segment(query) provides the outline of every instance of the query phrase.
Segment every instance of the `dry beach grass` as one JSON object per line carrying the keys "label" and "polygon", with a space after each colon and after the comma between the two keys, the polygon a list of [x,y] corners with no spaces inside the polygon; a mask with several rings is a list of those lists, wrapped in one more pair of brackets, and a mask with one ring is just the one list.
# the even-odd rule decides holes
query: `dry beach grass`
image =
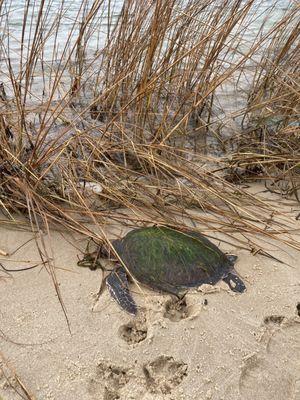
{"label": "dry beach grass", "polygon": [[[25,8],[18,66],[13,66],[9,55],[9,7],[2,2],[2,53],[7,65],[6,84],[1,86],[1,205],[8,216],[17,211],[28,213],[34,223],[34,215],[39,215],[47,226],[50,221],[62,224],[69,228],[85,232],[85,228],[74,217],[78,212],[90,221],[103,223],[107,216],[123,221],[124,215],[117,210],[123,207],[131,209],[135,215],[134,222],[174,223],[174,216],[188,213],[191,207],[208,212],[202,222],[209,225],[210,213],[221,216],[219,229],[230,225],[249,233],[253,228],[252,220],[266,224],[268,204],[252,197],[242,189],[224,179],[226,168],[258,166],[265,172],[264,165],[277,167],[284,163],[284,177],[292,181],[296,191],[299,159],[297,113],[299,90],[298,69],[299,42],[296,34],[298,5],[291,6],[276,25],[258,32],[256,40],[243,50],[243,37],[255,14],[256,2],[226,1],[223,7],[217,7],[215,1],[191,2],[170,1],[166,8],[160,1],[154,3],[126,1],[116,23],[111,23],[109,10],[106,17],[108,25],[106,41],[91,60],[88,46],[90,37],[99,23],[104,21],[102,1],[83,3],[66,39],[58,65],[54,62],[58,49],[57,37],[61,20],[67,11],[62,7],[53,20],[48,21],[50,3],[35,4],[37,20],[32,19],[29,2]],[[249,127],[240,130],[233,150],[227,149],[220,122],[216,117],[215,92],[229,79],[244,74],[251,58],[255,69],[246,109],[240,110]],[[221,141],[225,157],[215,157],[207,144],[207,136]],[[48,40],[53,39],[53,61],[43,61],[43,53]],[[34,92],[34,79],[41,64],[43,74],[42,87]],[[89,201],[90,182],[98,184],[97,202]],[[275,114],[280,128],[272,131],[265,122]],[[285,138],[274,146],[272,134]],[[263,130],[263,145],[255,137]],[[285,163],[280,156],[285,158],[288,148],[293,149]],[[30,46],[25,44],[28,31],[31,36]],[[247,141],[247,153],[242,144]],[[247,208],[255,204],[255,211]],[[284,69],[286,77],[279,74]],[[238,91],[238,79],[235,84]]]}

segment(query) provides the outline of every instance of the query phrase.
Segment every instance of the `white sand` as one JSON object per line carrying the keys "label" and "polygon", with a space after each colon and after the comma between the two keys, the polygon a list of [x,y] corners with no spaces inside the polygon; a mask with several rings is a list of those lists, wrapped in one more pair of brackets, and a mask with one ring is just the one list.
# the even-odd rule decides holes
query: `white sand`
{"label": "white sand", "polygon": [[[287,262],[288,266],[262,256],[254,256],[244,251],[233,251],[239,256],[236,268],[247,284],[247,292],[238,296],[229,290],[225,283],[219,283],[214,291],[192,292],[186,296],[187,307],[167,316],[166,307],[170,302],[170,296],[159,295],[151,291],[134,295],[138,305],[142,307],[139,317],[134,319],[121,310],[111,299],[107,291],[95,302],[101,279],[101,272],[76,267],[78,251],[57,232],[52,232],[51,240],[56,267],[65,269],[56,271],[71,327],[70,334],[50,276],[45,269],[39,268],[30,271],[7,274],[0,272],[0,339],[2,355],[35,399],[78,400],[99,399],[150,400],[159,399],[212,400],[300,400],[300,319],[295,308],[300,301],[300,280],[299,253],[283,246],[275,256]],[[39,257],[34,242],[30,242],[11,257],[0,256],[2,264],[9,268],[17,268],[28,265],[25,260],[38,261]],[[11,252],[33,235],[29,232],[15,231],[2,227],[0,231],[0,249]],[[0,400],[20,399],[8,383],[3,373],[0,377]],[[72,242],[83,249],[86,243],[73,237]],[[9,378],[12,374],[2,360],[2,368]],[[300,228],[299,222],[295,221],[295,227]],[[8,259],[19,260],[12,264]]]}

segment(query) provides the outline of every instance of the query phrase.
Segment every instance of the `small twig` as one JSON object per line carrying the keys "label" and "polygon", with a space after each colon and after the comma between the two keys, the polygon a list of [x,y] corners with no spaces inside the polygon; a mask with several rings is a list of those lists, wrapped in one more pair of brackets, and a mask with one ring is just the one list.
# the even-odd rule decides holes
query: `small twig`
{"label": "small twig", "polygon": [[[3,365],[2,367],[0,363],[0,368],[6,380],[9,385],[22,399],[27,400],[34,400],[37,398],[32,394],[30,393],[21,379],[17,374],[13,367],[9,365],[9,364],[2,352],[0,350],[0,359],[5,367],[7,368],[11,376],[11,377],[8,377],[4,370]],[[12,378],[17,382],[18,386],[14,385],[12,381]],[[19,390],[17,389],[21,389],[21,393]]]}
{"label": "small twig", "polygon": [[32,238],[28,240],[14,250],[13,252],[9,253],[9,255],[13,255],[17,252],[23,247],[31,241],[35,239],[33,238]]}
{"label": "small twig", "polygon": [[34,265],[35,266],[21,268],[19,269],[7,269],[6,266],[5,268],[1,262],[0,265],[0,266],[4,271],[9,272],[17,272],[30,270],[35,268],[46,263],[47,262],[43,262],[39,263]]}

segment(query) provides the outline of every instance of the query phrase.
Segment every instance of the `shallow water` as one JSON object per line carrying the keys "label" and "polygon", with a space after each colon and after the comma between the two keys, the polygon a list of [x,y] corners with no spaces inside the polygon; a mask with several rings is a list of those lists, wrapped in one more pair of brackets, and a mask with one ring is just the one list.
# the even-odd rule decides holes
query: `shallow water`
{"label": "shallow water", "polygon": [[[52,24],[57,20],[59,12],[63,13],[60,18],[59,29],[56,36],[56,31],[48,38],[44,50],[44,60],[49,63],[53,58],[53,50],[55,46],[57,52],[56,57],[59,58],[70,37],[73,44],[78,34],[82,18],[90,8],[93,2],[92,0],[85,1],[86,6],[84,8],[81,0],[67,0],[63,1],[55,0],[46,0],[44,10],[44,15],[48,15],[44,23],[44,28],[45,36],[50,30]],[[9,29],[10,37],[10,55],[13,62],[18,62],[20,53],[23,22],[25,8],[24,5],[25,1],[19,0],[11,2],[5,0],[2,14],[8,14],[7,28]],[[106,0],[97,13],[97,18],[93,27],[94,31],[89,40],[89,48],[95,51],[104,45],[107,37],[107,32],[108,20],[113,24],[117,19],[122,7],[123,1],[119,0],[111,1],[111,9],[109,14]],[[29,47],[32,40],[38,16],[38,12],[41,1],[39,0],[28,6],[28,26],[25,32],[25,39],[23,43],[25,48]],[[31,21],[33,22],[31,29],[29,25]]]}
{"label": "shallow water", "polygon": [[[47,38],[43,56],[46,63],[53,59],[53,49],[55,48],[57,58],[59,58],[66,44],[69,37],[74,41],[77,36],[79,29],[79,20],[78,15],[83,16],[93,3],[91,0],[86,0],[86,7],[82,8],[82,0],[46,0],[44,10],[47,10],[47,17],[44,23],[44,29],[45,35],[49,32],[52,25],[61,9],[63,14],[60,21],[60,27],[57,33],[57,38],[54,34]],[[5,0],[2,7],[2,26],[6,25],[10,35],[9,46],[9,55],[13,63],[18,63],[20,58],[22,30],[25,6],[24,5],[25,1],[19,0],[9,1]],[[106,0],[100,8],[97,14],[97,19],[92,27],[94,31],[89,39],[88,48],[92,51],[96,51],[103,47],[107,38],[108,32],[108,21],[112,25],[116,22],[122,8],[124,0]],[[255,11],[255,18],[250,12],[249,19],[253,19],[253,21],[246,31],[244,37],[245,41],[244,45],[256,36],[265,18],[268,15],[267,21],[265,21],[265,29],[267,29],[275,23],[282,15],[290,3],[290,0],[279,0],[275,2],[271,0],[264,0],[257,3]],[[31,30],[29,25],[25,32],[24,49],[24,58],[26,58],[26,48],[29,48],[33,37],[35,24],[37,19],[38,11],[41,0],[38,0],[28,6],[28,20],[33,22]],[[5,43],[7,38],[4,32],[1,40]],[[5,54],[3,54],[1,59],[5,58]],[[108,4],[110,4],[110,10],[108,10]],[[4,15],[8,16],[7,21]]]}
{"label": "shallow water", "polygon": [[[66,84],[65,88],[69,91],[70,73],[75,55],[75,45],[80,27],[80,22],[93,3],[93,0],[86,0],[84,8],[81,0],[45,0],[42,24],[45,44],[36,62],[30,88],[31,92],[40,100],[42,92],[44,100],[47,96],[47,87],[50,94],[53,83],[53,78],[50,73],[67,64],[68,68],[60,81],[61,85]],[[9,90],[11,78],[8,72],[8,60],[11,64],[15,75],[24,78],[24,71],[31,52],[41,0],[29,3],[26,27],[23,33],[23,25],[25,6],[25,0],[4,0],[0,14],[0,81],[6,84],[8,94],[15,95]],[[252,10],[242,24],[236,27],[242,38],[239,45],[238,51],[226,56],[225,70],[228,65],[236,63],[240,58],[242,54],[246,54],[256,40],[275,24],[294,1],[284,0],[256,0]],[[233,76],[217,89],[217,118],[224,120],[233,112],[242,109],[246,100],[246,90],[252,75],[251,68],[260,58],[263,51],[263,45],[247,62],[249,69],[244,69],[244,76],[237,78]],[[85,37],[86,49],[85,60],[93,60],[98,52],[103,49],[110,33],[120,14],[124,0],[105,0],[99,9],[94,19],[89,25],[89,35]],[[240,122],[229,116],[230,122],[226,121],[226,128],[234,131]],[[178,4],[183,7],[187,0],[178,0]],[[59,23],[59,31],[54,27]],[[178,14],[181,6],[177,6]],[[56,94],[59,99],[61,94]],[[24,38],[22,44],[22,33]],[[99,65],[98,60],[95,65]],[[235,35],[236,31],[231,34]]]}

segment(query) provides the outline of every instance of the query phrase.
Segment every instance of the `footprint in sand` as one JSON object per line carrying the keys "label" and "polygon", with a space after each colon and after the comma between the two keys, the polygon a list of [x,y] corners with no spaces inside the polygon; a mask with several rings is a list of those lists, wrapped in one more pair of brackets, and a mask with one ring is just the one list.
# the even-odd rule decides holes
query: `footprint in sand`
{"label": "footprint in sand", "polygon": [[207,300],[202,304],[195,302],[195,299],[191,296],[186,296],[179,300],[177,298],[173,297],[166,302],[165,305],[164,312],[163,316],[173,322],[178,322],[184,319],[192,319],[198,316],[200,313],[203,305],[207,306]]}
{"label": "footprint in sand", "polygon": [[168,319],[173,322],[177,322],[188,317],[189,316],[189,312],[187,304],[185,299],[184,298],[180,300],[172,298],[166,302],[165,307],[164,317]]}
{"label": "footprint in sand", "polygon": [[169,356],[160,356],[153,361],[148,363],[143,366],[143,370],[145,378],[148,391],[152,393],[163,394],[167,394],[171,393],[172,389],[180,384],[184,378],[187,374],[187,364],[181,362],[175,361],[173,357]]}
{"label": "footprint in sand", "polygon": [[[179,385],[187,374],[187,365],[182,362],[175,361],[173,357],[169,356],[161,356],[144,365],[141,372],[140,367],[132,369],[127,367],[123,367],[111,364],[107,361],[102,361],[97,365],[96,370],[93,375],[89,380],[88,386],[88,390],[93,399],[114,400],[123,398],[124,393],[130,393],[132,399],[138,399],[147,394],[156,395],[160,394],[165,395],[171,393],[172,389]],[[144,378],[140,377],[140,372],[144,374]]]}
{"label": "footprint in sand", "polygon": [[271,316],[265,318],[264,322],[269,333],[264,338],[266,346],[265,351],[251,356],[246,359],[242,368],[239,384],[241,399],[246,400],[260,399],[269,400],[293,400],[300,399],[300,322],[298,318],[290,319],[286,319],[280,316]]}
{"label": "footprint in sand", "polygon": [[113,365],[103,361],[97,365],[95,374],[90,380],[88,386],[88,390],[91,395],[95,396],[95,399],[111,400],[115,400],[120,399],[119,390],[123,388],[129,381],[128,369],[123,367]]}
{"label": "footprint in sand", "polygon": [[148,330],[145,316],[141,315],[140,317],[137,317],[128,323],[120,327],[118,332],[120,337],[129,344],[135,344],[139,343],[143,341],[147,338],[147,334]]}

